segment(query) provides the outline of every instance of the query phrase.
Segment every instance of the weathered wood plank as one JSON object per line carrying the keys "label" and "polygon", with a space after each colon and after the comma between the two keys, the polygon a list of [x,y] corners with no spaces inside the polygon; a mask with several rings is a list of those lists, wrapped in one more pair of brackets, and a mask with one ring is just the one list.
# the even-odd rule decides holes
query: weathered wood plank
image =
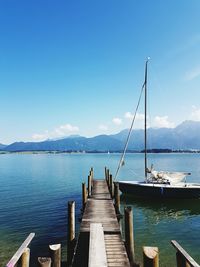
{"label": "weathered wood plank", "polygon": [[29,235],[19,248],[8,263],[7,263],[6,267],[14,267],[15,265],[16,264],[23,253],[24,251],[28,246],[34,237],[35,235],[35,233],[30,233]]}
{"label": "weathered wood plank", "polygon": [[107,262],[106,251],[105,246],[103,229],[102,224],[98,223],[91,223],[90,228],[90,234],[89,253],[89,267],[107,267]]}
{"label": "weathered wood plank", "polygon": [[192,267],[200,267],[200,266],[187,252],[181,247],[177,241],[173,240],[171,240],[172,245],[176,248],[176,249],[185,259],[190,265]]}
{"label": "weathered wood plank", "polygon": [[127,254],[124,244],[123,239],[122,241],[121,233],[117,234],[105,234],[104,237],[106,249],[107,258],[108,262],[108,267],[117,266],[124,266],[122,267],[128,266],[130,267],[130,265]]}

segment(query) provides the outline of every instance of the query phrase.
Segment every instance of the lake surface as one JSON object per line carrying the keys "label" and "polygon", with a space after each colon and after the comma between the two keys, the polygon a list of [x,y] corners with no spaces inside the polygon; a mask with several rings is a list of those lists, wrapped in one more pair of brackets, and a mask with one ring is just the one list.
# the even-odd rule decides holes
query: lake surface
{"label": "lake surface", "polygon": [[[36,236],[33,240],[31,246],[32,259],[33,263],[38,256],[45,256],[48,252],[48,244],[62,243],[62,249],[63,261],[66,261],[67,217],[67,202],[70,200],[76,200],[76,230],[78,233],[81,202],[81,183],[87,180],[87,176],[91,167],[94,167],[95,178],[104,178],[104,167],[107,166],[114,175],[120,158],[120,154],[22,154],[1,154],[0,160],[0,263],[3,267],[15,251],[30,232],[35,232]],[[164,201],[140,201],[122,196],[121,212],[126,204],[133,207],[136,254],[136,259],[141,260],[143,245],[152,246],[158,246],[160,251],[160,266],[175,266],[175,251],[170,242],[171,239],[175,239],[193,256],[196,261],[200,262],[200,257],[198,249],[200,245],[199,231],[200,227],[200,200]],[[200,182],[200,154],[149,154],[149,166],[152,162],[156,169],[163,170],[192,172],[192,175],[186,180]],[[118,178],[122,180],[133,180],[131,179],[143,180],[144,172],[143,154],[127,154],[125,161],[125,165],[121,170]]]}

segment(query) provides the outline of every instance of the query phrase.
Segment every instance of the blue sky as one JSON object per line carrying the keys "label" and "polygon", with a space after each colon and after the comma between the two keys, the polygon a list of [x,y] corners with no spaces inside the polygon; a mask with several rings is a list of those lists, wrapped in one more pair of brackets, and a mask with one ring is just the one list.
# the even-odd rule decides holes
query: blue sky
{"label": "blue sky", "polygon": [[[135,109],[144,75],[144,63],[147,56],[151,57],[149,68],[149,94],[148,98],[149,106],[149,125],[153,127],[173,127],[187,119],[200,120],[200,0],[139,1],[135,0],[81,0],[70,1],[36,0],[0,0],[0,7],[0,119],[0,143],[10,143],[16,141],[35,141],[75,134],[87,136],[115,133],[129,126],[131,116]],[[142,127],[143,111],[142,105],[137,118],[136,127]]]}

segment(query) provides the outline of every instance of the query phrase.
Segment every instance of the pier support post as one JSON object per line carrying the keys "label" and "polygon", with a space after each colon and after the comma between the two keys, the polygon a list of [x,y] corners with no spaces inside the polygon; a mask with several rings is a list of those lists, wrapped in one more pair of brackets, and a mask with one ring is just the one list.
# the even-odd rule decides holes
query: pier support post
{"label": "pier support post", "polygon": [[111,198],[113,198],[113,181],[112,174],[110,174],[109,179],[109,187]]}
{"label": "pier support post", "polygon": [[71,263],[73,258],[75,243],[75,201],[69,201],[68,204],[68,234],[67,251],[67,261],[68,267]]}
{"label": "pier support post", "polygon": [[38,257],[39,266],[44,267],[51,267],[51,258],[47,257]]}
{"label": "pier support post", "polygon": [[125,243],[129,260],[131,264],[134,264],[134,243],[133,226],[133,215],[132,208],[129,206],[124,209],[125,217]]}
{"label": "pier support post", "polygon": [[[143,266],[146,267],[159,267],[159,259],[158,248],[156,247],[143,247]],[[181,266],[183,267],[182,264]]]}
{"label": "pier support post", "polygon": [[94,178],[94,171],[92,166],[90,172],[90,174],[93,181]]}
{"label": "pier support post", "polygon": [[107,182],[109,188],[109,175],[110,177],[109,169],[107,169]]}
{"label": "pier support post", "polygon": [[87,193],[86,186],[85,182],[83,183],[82,184],[82,211],[84,211],[87,199]]}
{"label": "pier support post", "polygon": [[29,267],[30,257],[30,249],[27,247],[24,251],[21,257],[21,267]]}
{"label": "pier support post", "polygon": [[105,169],[105,179],[107,182],[107,168],[105,167],[104,171]]}
{"label": "pier support post", "polygon": [[61,267],[61,244],[55,244],[53,245],[49,245],[49,248],[52,261],[52,267]]}
{"label": "pier support post", "polygon": [[116,181],[114,184],[114,192],[115,206],[115,210],[117,215],[120,215],[120,198],[119,189],[119,185]]}
{"label": "pier support post", "polygon": [[177,267],[188,267],[192,266],[188,263],[187,262],[185,258],[183,256],[178,250],[176,253],[176,255]]}
{"label": "pier support post", "polygon": [[92,186],[91,175],[89,175],[88,178],[88,197],[92,196],[91,195]]}

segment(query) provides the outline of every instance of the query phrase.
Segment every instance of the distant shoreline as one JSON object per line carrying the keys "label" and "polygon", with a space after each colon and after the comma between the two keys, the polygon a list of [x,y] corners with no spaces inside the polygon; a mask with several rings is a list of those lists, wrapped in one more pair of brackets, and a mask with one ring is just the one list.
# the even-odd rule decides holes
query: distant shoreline
{"label": "distant shoreline", "polygon": [[[0,154],[113,154],[120,153],[124,152],[120,150],[114,151],[95,151],[97,150],[91,151],[71,151],[73,150],[60,151],[54,150],[56,151],[40,150],[33,150],[27,151],[29,150],[19,151],[2,151],[4,150],[0,151]],[[183,150],[161,149],[148,149],[147,152],[150,153],[156,154],[159,153],[182,153],[200,153],[200,150]],[[138,153],[144,153],[144,150],[127,150],[127,153],[131,154]]]}

